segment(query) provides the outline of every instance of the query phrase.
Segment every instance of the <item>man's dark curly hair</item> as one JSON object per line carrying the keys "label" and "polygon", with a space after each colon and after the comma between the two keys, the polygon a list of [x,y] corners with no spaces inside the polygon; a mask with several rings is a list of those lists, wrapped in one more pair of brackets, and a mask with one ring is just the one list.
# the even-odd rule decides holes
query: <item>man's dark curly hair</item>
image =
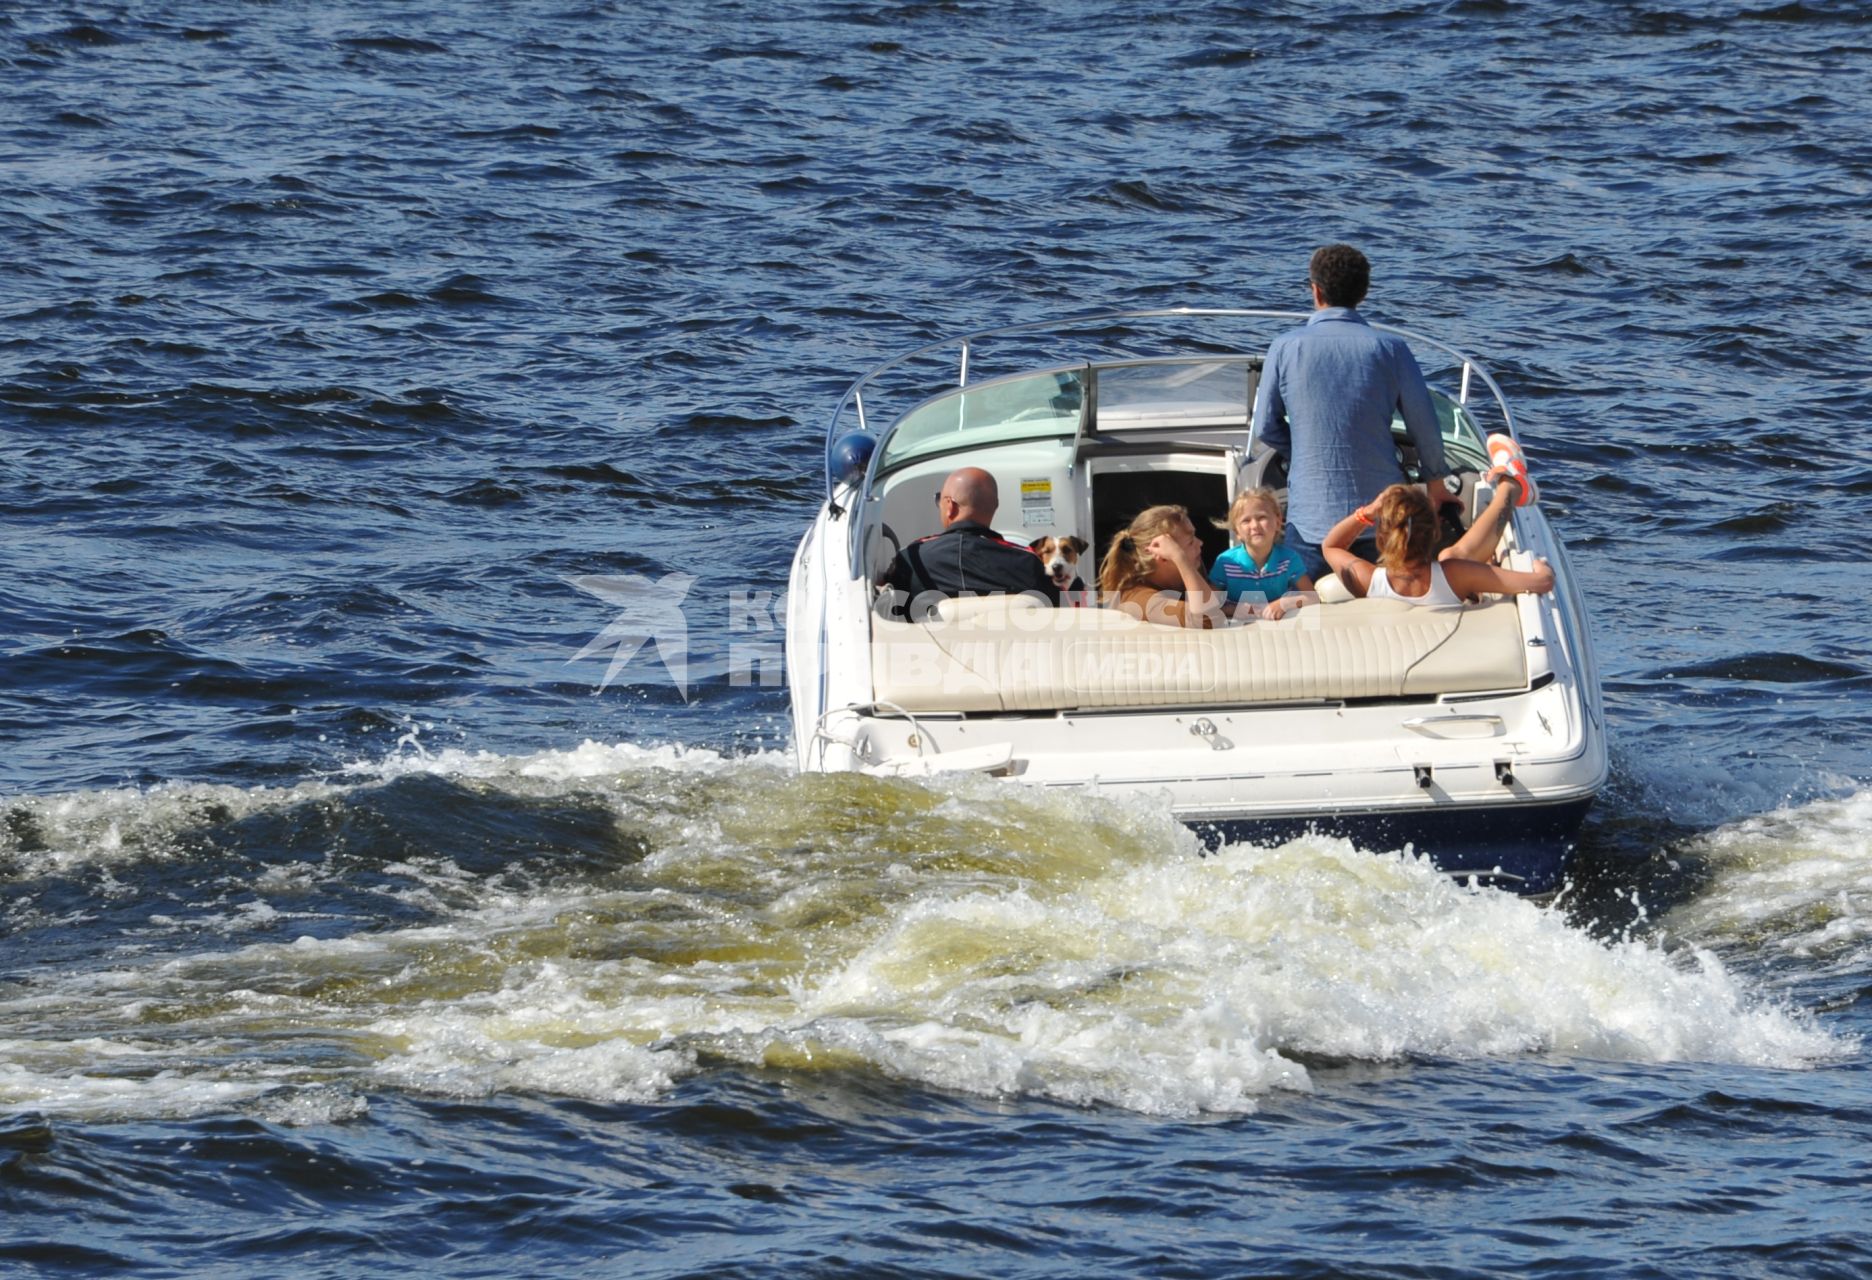
{"label": "man's dark curly hair", "polygon": [[1370,265],[1364,254],[1354,247],[1346,244],[1331,244],[1317,249],[1309,261],[1309,278],[1318,285],[1328,305],[1339,307],[1356,307],[1366,297],[1370,279]]}

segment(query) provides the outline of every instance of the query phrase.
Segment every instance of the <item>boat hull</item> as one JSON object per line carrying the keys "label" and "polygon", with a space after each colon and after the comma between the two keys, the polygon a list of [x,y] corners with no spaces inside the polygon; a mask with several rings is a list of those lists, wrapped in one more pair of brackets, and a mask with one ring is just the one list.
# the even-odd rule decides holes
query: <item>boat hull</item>
{"label": "boat hull", "polygon": [[1345,838],[1358,847],[1380,851],[1405,850],[1427,856],[1438,869],[1459,878],[1529,896],[1548,896],[1563,887],[1579,830],[1594,800],[1590,796],[1556,803],[1502,805],[1387,812],[1343,813],[1284,818],[1201,819],[1188,823],[1210,849],[1229,843],[1271,844],[1311,834]]}

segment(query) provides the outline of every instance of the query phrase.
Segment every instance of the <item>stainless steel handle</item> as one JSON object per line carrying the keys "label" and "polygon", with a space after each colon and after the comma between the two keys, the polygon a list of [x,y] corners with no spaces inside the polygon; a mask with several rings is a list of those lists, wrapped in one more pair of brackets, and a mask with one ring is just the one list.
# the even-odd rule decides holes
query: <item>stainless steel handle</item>
{"label": "stainless steel handle", "polygon": [[[1505,722],[1501,716],[1493,714],[1458,714],[1454,715],[1417,717],[1403,722],[1403,727],[1426,736],[1439,737],[1449,736],[1440,731],[1451,726],[1487,726],[1498,732],[1505,730]],[[1458,736],[1466,737],[1495,736],[1465,733]]]}

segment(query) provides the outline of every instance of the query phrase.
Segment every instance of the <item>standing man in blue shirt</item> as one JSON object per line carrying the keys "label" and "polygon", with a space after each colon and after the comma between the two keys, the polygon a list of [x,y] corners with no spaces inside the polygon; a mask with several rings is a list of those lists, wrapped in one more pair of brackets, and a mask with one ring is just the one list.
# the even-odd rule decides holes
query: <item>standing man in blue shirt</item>
{"label": "standing man in blue shirt", "polygon": [[[1338,521],[1386,487],[1404,481],[1390,429],[1394,411],[1399,412],[1417,449],[1432,504],[1439,507],[1449,497],[1442,481],[1447,472],[1439,425],[1421,369],[1402,338],[1377,332],[1355,311],[1369,288],[1370,266],[1364,254],[1348,244],[1331,244],[1315,250],[1308,267],[1314,311],[1304,326],[1279,334],[1268,347],[1253,414],[1253,433],[1284,458],[1288,479],[1287,543],[1304,558],[1310,575],[1318,579],[1328,570],[1319,545]],[[1352,550],[1375,561],[1370,534]]]}

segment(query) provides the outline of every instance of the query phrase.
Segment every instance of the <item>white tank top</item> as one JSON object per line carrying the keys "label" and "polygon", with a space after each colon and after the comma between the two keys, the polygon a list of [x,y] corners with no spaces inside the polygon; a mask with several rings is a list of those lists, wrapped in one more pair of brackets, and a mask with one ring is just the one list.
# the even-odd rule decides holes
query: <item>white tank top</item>
{"label": "white tank top", "polygon": [[1367,598],[1399,600],[1414,606],[1439,609],[1460,608],[1465,602],[1450,588],[1440,563],[1431,563],[1429,587],[1422,596],[1409,596],[1398,593],[1389,585],[1387,570],[1378,567],[1373,571],[1366,593]]}

